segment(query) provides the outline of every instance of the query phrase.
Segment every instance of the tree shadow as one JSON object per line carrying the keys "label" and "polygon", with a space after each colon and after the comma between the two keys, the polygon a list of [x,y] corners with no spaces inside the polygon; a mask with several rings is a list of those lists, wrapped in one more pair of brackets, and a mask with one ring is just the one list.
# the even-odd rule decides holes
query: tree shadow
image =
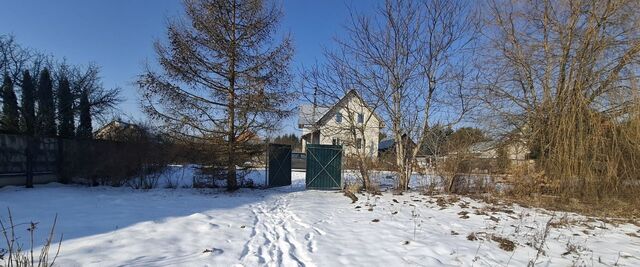
{"label": "tree shadow", "polygon": [[[107,233],[145,222],[163,223],[168,220],[199,214],[214,213],[221,211],[239,212],[235,209],[244,206],[249,210],[250,205],[305,190],[304,175],[297,175],[290,186],[260,189],[243,188],[233,192],[227,192],[222,188],[199,189],[191,188],[137,190],[125,187],[90,187],[75,185],[64,185],[56,183],[35,186],[32,190],[21,187],[10,187],[0,188],[0,219],[7,223],[8,215],[7,208],[11,209],[15,225],[32,222],[38,222],[38,228],[35,234],[36,243],[44,241],[47,237],[55,216],[59,216],[55,231],[56,240],[64,233],[63,248],[65,241]],[[28,232],[25,225],[24,230],[16,226],[16,234],[21,238],[20,243],[28,245]]]}

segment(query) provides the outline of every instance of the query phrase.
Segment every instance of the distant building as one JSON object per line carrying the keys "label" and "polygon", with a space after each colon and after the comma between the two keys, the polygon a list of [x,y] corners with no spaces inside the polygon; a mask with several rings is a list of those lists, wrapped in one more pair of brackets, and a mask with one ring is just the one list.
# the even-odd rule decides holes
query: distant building
{"label": "distant building", "polygon": [[[379,157],[384,159],[385,163],[393,165],[396,161],[396,151],[395,145],[396,143],[395,138],[391,137],[380,141],[378,145],[378,149]],[[426,168],[430,165],[432,161],[432,157],[427,156],[421,149],[417,154],[415,159],[418,167]],[[406,158],[407,156],[408,158],[415,148],[416,144],[407,134],[403,134],[401,139],[403,140]]]}
{"label": "distant building", "polygon": [[[380,141],[378,145],[378,152],[381,154],[395,154],[395,138],[391,137]],[[408,152],[412,150],[416,147],[416,143],[410,138],[408,138],[407,134],[403,134],[401,139],[403,140],[404,146],[406,151]]]}
{"label": "distant building", "polygon": [[[299,113],[298,125],[302,130],[302,150],[306,152],[306,144],[342,145],[346,156],[352,155],[359,151],[363,151],[367,155],[373,158],[377,158],[378,150],[379,134],[384,125],[381,118],[370,108],[355,90],[351,90],[336,103],[329,107],[325,107],[310,105],[304,105],[300,106]],[[363,129],[364,135],[358,130],[355,139],[352,133],[352,127],[364,127],[359,129]]]}
{"label": "distant building", "polygon": [[136,124],[124,122],[119,120],[114,120],[95,131],[94,130],[94,135],[95,139],[107,140],[116,141],[123,141],[138,140],[145,137],[148,137],[149,135],[148,131],[143,127]]}
{"label": "distant building", "polygon": [[[475,158],[484,159],[496,159],[500,157],[501,149],[503,149],[504,154],[506,158],[512,161],[522,161],[526,160],[529,153],[529,149],[527,147],[523,142],[517,141],[484,141],[475,143],[468,147],[465,152],[471,156]],[[458,152],[453,152],[449,154],[452,155],[458,154]]]}

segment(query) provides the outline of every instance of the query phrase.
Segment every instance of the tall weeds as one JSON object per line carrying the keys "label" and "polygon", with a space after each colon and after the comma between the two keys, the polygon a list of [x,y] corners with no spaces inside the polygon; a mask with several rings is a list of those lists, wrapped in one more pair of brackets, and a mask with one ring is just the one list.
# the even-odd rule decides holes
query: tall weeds
{"label": "tall weeds", "polygon": [[[8,209],[8,217],[7,221],[0,220],[0,229],[4,238],[6,248],[0,247],[0,266],[9,267],[46,267],[53,266],[59,254],[63,237],[61,234],[55,253],[51,259],[50,251],[51,247],[56,244],[54,241],[54,233],[57,222],[57,214],[54,218],[53,224],[49,232],[48,236],[38,254],[34,251],[37,247],[34,236],[37,229],[38,223],[34,222],[15,224],[10,209]],[[26,225],[29,233],[29,247],[25,249],[24,244],[20,243],[16,230]]]}
{"label": "tall weeds", "polygon": [[523,177],[522,192],[535,192],[580,199],[592,203],[607,199],[638,200],[640,177],[640,128],[638,72],[640,64],[640,30],[637,26],[640,21],[640,2],[632,0],[602,1],[522,1],[492,0],[487,2],[487,24],[485,28],[487,49],[483,51],[483,91],[478,95],[484,102],[488,111],[485,115],[494,116],[501,127],[528,143],[537,166],[537,174]]}
{"label": "tall weeds", "polygon": [[550,116],[538,125],[538,130],[534,138],[540,145],[539,167],[545,174],[548,184],[547,190],[551,193],[569,197],[592,200],[598,200],[610,197],[634,198],[640,190],[640,105],[636,98],[625,110],[624,115],[616,116],[606,115],[578,102],[576,98],[572,99],[572,103],[563,106],[554,116]]}

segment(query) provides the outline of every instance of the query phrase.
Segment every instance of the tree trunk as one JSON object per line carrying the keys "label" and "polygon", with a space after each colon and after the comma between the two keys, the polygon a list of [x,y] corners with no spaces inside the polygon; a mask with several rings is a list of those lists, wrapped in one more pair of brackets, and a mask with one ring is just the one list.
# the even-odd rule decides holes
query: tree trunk
{"label": "tree trunk", "polygon": [[368,170],[363,162],[362,156],[358,161],[359,169],[361,175],[363,180],[363,187],[366,191],[370,192],[369,191],[373,190],[372,186],[371,185],[369,174],[368,175]]}
{"label": "tree trunk", "polygon": [[[236,140],[235,135],[235,104],[234,106],[235,96],[234,91],[235,90],[231,89],[229,93],[228,120],[229,120],[228,125],[229,129],[227,135],[228,140],[227,147],[228,151],[227,182],[227,189],[230,191],[234,190],[238,188],[237,181],[236,173],[235,156]],[[233,88],[234,84],[234,81],[231,81],[230,87]]]}
{"label": "tree trunk", "polygon": [[235,154],[236,143],[235,132],[235,101],[236,63],[236,46],[235,42],[236,30],[236,25],[235,21],[236,17],[236,6],[234,1],[232,16],[233,20],[231,34],[232,32],[231,53],[229,79],[228,110],[228,149],[227,186],[227,190],[232,191],[238,188],[236,175]]}
{"label": "tree trunk", "polygon": [[406,156],[404,144],[402,144],[402,138],[399,138],[399,142],[397,137],[396,140],[396,160],[398,171],[399,176],[398,185],[398,190],[403,191],[407,190],[407,185],[406,160]]}
{"label": "tree trunk", "polygon": [[452,193],[454,186],[457,175],[454,173],[451,177],[447,190],[448,193]]}

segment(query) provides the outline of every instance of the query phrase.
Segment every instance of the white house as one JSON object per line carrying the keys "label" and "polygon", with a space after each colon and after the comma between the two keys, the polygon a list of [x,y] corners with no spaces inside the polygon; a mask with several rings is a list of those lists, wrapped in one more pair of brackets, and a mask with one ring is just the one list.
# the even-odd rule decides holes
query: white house
{"label": "white house", "polygon": [[304,105],[300,106],[299,113],[298,124],[302,131],[302,149],[306,152],[306,144],[313,144],[342,145],[346,156],[354,155],[359,152],[376,159],[378,152],[378,146],[380,129],[384,127],[382,120],[374,111],[360,96],[355,90],[351,90],[336,103],[331,106],[324,106]]}

